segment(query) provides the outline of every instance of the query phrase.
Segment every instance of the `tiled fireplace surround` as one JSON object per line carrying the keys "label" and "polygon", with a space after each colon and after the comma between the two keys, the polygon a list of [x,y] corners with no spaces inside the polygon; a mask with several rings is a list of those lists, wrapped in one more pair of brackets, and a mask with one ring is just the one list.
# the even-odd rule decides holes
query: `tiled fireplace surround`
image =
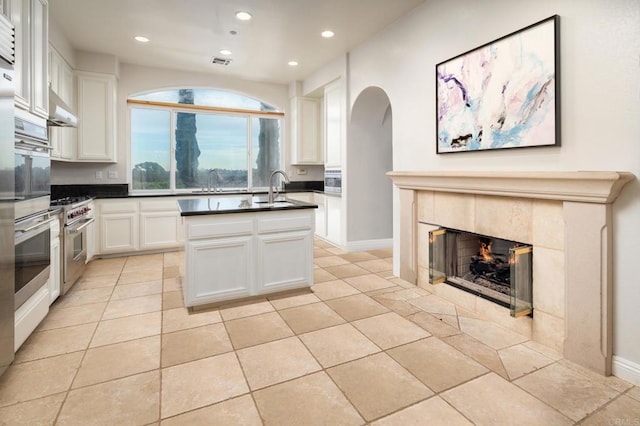
{"label": "tiled fireplace surround", "polygon": [[[555,349],[568,359],[607,376],[611,374],[612,348],[612,204],[626,183],[635,178],[631,173],[621,172],[389,172],[389,176],[400,190],[400,274],[403,279],[424,286],[468,311],[525,335],[533,340]],[[432,286],[429,282],[428,232],[441,226],[526,243],[533,245],[533,317],[511,318],[508,309],[445,284]]]}

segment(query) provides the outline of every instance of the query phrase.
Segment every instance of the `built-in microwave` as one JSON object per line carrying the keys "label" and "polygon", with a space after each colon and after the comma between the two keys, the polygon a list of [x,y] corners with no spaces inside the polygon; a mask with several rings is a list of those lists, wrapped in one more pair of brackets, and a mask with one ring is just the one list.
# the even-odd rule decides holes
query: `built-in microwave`
{"label": "built-in microwave", "polygon": [[342,171],[337,169],[326,169],[324,175],[324,192],[334,194],[341,194],[342,180]]}

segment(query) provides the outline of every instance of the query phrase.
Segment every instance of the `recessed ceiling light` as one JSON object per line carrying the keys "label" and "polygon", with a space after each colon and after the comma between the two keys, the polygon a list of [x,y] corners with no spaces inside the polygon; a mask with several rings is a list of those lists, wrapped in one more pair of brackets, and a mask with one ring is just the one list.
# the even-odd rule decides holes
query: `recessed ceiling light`
{"label": "recessed ceiling light", "polygon": [[294,67],[299,65],[297,61],[290,61],[289,60],[288,65]]}
{"label": "recessed ceiling light", "polygon": [[247,21],[252,19],[252,15],[248,12],[244,11],[237,11],[235,15],[238,20]]}
{"label": "recessed ceiling light", "polygon": [[334,36],[335,35],[333,31],[329,30],[326,30],[321,33],[322,37],[326,38],[330,38]]}
{"label": "recessed ceiling light", "polygon": [[232,53],[233,52],[227,49],[221,49],[219,53],[223,55],[231,55]]}
{"label": "recessed ceiling light", "polygon": [[139,42],[144,43],[146,43],[150,41],[149,38],[142,36],[135,36],[134,39]]}

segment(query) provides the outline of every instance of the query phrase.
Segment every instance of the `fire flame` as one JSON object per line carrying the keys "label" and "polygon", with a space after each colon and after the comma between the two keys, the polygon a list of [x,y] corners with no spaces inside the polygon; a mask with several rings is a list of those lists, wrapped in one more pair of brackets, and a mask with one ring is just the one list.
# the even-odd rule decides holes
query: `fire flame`
{"label": "fire flame", "polygon": [[480,242],[480,255],[483,257],[484,261],[489,261],[494,259],[494,256],[492,255],[491,246],[492,246],[491,242],[487,243],[483,242]]}

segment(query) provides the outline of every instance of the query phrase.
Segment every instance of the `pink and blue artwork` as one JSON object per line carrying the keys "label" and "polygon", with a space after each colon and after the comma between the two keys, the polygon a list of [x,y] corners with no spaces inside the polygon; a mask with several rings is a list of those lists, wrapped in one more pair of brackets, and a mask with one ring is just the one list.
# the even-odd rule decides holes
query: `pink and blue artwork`
{"label": "pink and blue artwork", "polygon": [[558,16],[553,16],[495,41],[436,65],[437,123],[437,153],[473,151],[525,147],[559,145],[559,131],[557,123],[558,90],[556,67],[556,31]]}

